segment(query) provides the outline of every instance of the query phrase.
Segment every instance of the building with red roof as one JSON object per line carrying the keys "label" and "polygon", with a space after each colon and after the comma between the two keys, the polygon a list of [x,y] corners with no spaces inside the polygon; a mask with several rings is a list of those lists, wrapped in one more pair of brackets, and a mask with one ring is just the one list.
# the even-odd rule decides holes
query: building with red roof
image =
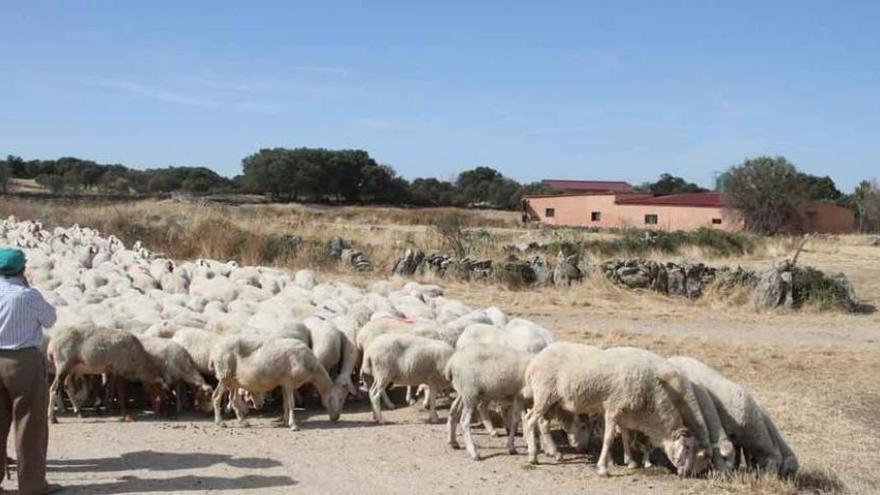
{"label": "building with red roof", "polygon": [[[602,187],[615,184],[626,184],[630,188],[619,190],[593,190],[573,191],[557,187],[566,193],[528,196],[523,199],[522,212],[524,221],[537,221],[548,225],[608,228],[644,228],[670,231],[677,230],[690,230],[705,227],[734,231],[743,230],[745,222],[737,210],[731,207],[725,194],[718,192],[702,192],[661,195],[637,192],[625,182],[600,181],[567,181],[577,183],[582,187]],[[811,232],[842,233],[853,231],[855,224],[854,213],[849,209],[832,203],[812,202],[805,207],[806,230]],[[548,185],[559,181],[543,181]]]}
{"label": "building with red roof", "polygon": [[553,179],[544,179],[541,184],[553,189],[568,193],[583,193],[587,192],[594,193],[621,192],[630,192],[634,190],[632,185],[624,181],[605,181],[583,180]]}

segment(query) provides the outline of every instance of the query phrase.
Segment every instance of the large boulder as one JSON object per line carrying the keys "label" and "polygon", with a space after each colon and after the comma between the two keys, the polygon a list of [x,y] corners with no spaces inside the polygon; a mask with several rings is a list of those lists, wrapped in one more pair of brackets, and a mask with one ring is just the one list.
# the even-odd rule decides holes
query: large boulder
{"label": "large boulder", "polygon": [[790,277],[783,278],[783,271],[774,266],[762,272],[759,278],[753,294],[753,303],[757,309],[772,309],[780,306],[786,301],[787,297],[791,292],[790,287]]}

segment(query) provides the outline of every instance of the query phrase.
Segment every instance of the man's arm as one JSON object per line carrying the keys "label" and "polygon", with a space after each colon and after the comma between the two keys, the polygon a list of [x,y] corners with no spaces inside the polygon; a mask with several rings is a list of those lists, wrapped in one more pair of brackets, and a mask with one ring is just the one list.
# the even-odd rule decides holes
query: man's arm
{"label": "man's arm", "polygon": [[30,307],[34,313],[43,328],[47,329],[52,327],[57,321],[56,309],[46,301],[40,293],[40,292],[35,289],[28,290]]}

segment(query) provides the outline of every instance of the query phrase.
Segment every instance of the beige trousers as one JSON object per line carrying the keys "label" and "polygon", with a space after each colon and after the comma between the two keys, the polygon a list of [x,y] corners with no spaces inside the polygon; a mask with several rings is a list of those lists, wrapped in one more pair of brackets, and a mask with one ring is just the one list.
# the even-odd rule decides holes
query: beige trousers
{"label": "beige trousers", "polygon": [[14,425],[14,439],[18,471],[18,486],[20,495],[41,495],[47,490],[46,472],[46,461],[48,438],[48,421],[46,413],[48,401],[47,373],[43,354],[34,348],[12,351],[0,349],[0,444],[4,449],[4,456],[11,425]]}

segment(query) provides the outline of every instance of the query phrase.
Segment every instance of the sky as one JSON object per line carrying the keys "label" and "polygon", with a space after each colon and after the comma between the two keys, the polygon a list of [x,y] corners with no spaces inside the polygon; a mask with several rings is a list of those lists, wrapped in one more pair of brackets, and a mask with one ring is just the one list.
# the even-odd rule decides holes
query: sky
{"label": "sky", "polygon": [[140,168],[176,165],[202,165],[229,176],[241,173],[241,159],[263,147],[362,148],[409,179],[428,175],[449,180],[462,170],[486,164],[521,182],[546,178],[617,179],[640,183],[667,172],[710,186],[715,174],[752,156],[783,155],[805,172],[832,176],[844,192],[850,192],[860,180],[880,175],[880,2],[749,1],[541,2],[529,1],[213,2],[20,2],[0,1],[0,155],[15,154],[27,159],[72,156]]}

